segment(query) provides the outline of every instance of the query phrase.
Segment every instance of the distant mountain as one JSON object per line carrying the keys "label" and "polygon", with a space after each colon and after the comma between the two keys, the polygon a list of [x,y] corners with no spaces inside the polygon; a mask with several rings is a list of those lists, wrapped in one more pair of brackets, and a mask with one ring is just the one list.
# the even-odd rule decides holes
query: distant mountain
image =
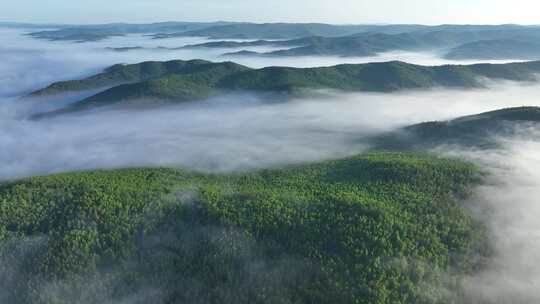
{"label": "distant mountain", "polygon": [[271,41],[273,40],[260,40],[243,42],[231,41],[214,41],[200,44],[188,45],[182,48],[194,49],[201,48],[237,48],[263,46],[282,47],[287,49],[263,53],[257,53],[245,50],[237,52],[226,53],[222,55],[250,55],[273,56],[298,56],[321,55],[358,56],[371,56],[381,52],[397,50],[415,50],[420,49],[424,46],[413,37],[406,34],[393,35],[374,33],[367,33],[341,37],[332,37],[312,36],[296,39]]}
{"label": "distant mountain", "polygon": [[502,137],[506,137],[520,134],[520,128],[530,126],[530,124],[540,124],[540,107],[517,107],[488,112],[476,115],[467,116],[448,121],[439,121],[422,123],[406,127],[401,130],[384,135],[379,137],[375,140],[379,149],[395,149],[399,150],[410,149],[421,149],[432,148],[441,145],[461,145],[469,147],[484,148],[492,148],[497,146],[497,138]]}
{"label": "distant mountain", "polygon": [[[446,52],[444,58],[454,60],[540,60],[540,33],[536,36],[519,36],[524,31],[497,31],[491,30],[486,33],[471,31],[463,32],[418,32],[392,35],[379,33],[364,33],[340,37],[333,37],[311,36],[297,39],[281,40],[232,41],[226,40],[214,41],[174,48],[159,47],[159,49],[173,50],[184,49],[202,49],[206,48],[219,49],[241,49],[221,54],[225,56],[260,56],[264,57],[285,56],[316,56],[320,55],[365,57],[377,55],[381,53],[393,51],[429,51]],[[267,46],[283,49],[267,52],[254,52],[244,48],[254,47]],[[116,51],[126,51],[140,49],[135,46],[112,49]],[[496,39],[486,40],[481,37],[511,37],[506,39]],[[526,30],[525,32],[534,34],[536,32]]]}
{"label": "distant mountain", "polygon": [[[81,25],[55,26],[55,30],[38,31],[28,34],[33,37],[41,39],[75,41],[79,42],[99,40],[115,36],[130,34],[153,34],[154,39],[191,36],[201,36],[223,39],[236,38],[259,39],[290,39],[316,35],[325,36],[342,36],[362,32],[374,31],[388,33],[399,33],[417,30],[425,27],[420,25],[387,25],[383,26],[371,25],[345,25],[272,23],[267,24],[220,22],[161,22],[149,24],[133,24],[119,23],[92,25]],[[12,26],[12,23],[6,23],[5,26]],[[32,28],[27,23],[25,27]],[[38,30],[42,26],[35,26]]]}
{"label": "distant mountain", "polygon": [[185,46],[184,48],[194,49],[199,48],[239,48],[259,46],[263,46],[282,47],[282,50],[260,53],[244,50],[234,52],[224,53],[224,56],[235,55],[233,56],[247,55],[251,56],[255,55],[260,56],[312,56],[323,55],[364,57],[369,56],[374,56],[380,53],[392,51],[423,51],[430,50],[441,47],[440,45],[424,43],[421,39],[415,37],[409,34],[401,34],[393,35],[378,33],[364,33],[347,36],[339,37],[331,37],[313,36],[296,39],[271,41],[272,40],[259,40],[251,42],[217,41]]}
{"label": "distant mountain", "polygon": [[207,23],[201,22],[159,22],[161,23],[141,24],[113,23],[109,24],[89,25],[80,25],[64,27],[59,29],[34,32],[28,34],[35,38],[51,40],[55,41],[60,40],[81,42],[101,40],[111,37],[129,34],[151,34],[161,32],[161,33],[180,32],[190,31],[218,25],[231,24],[227,22],[211,22]]}
{"label": "distant mountain", "polygon": [[312,36],[334,37],[343,36],[365,32],[377,32],[394,34],[399,33],[408,32],[421,29],[425,27],[421,25],[336,25],[316,23],[267,23],[263,24],[245,23],[236,23],[238,24],[221,25],[190,31],[176,33],[155,35],[155,38],[168,38],[182,36],[191,36],[208,37],[214,39],[291,39]]}
{"label": "distant mountain", "polygon": [[497,65],[481,64],[465,66],[451,65],[430,67],[415,65],[397,61],[380,63],[338,65],[333,67],[307,68],[272,67],[260,69],[253,69],[230,62],[213,63],[201,60],[188,61],[148,62],[129,65],[116,65],[97,75],[85,79],[55,83],[44,89],[34,92],[31,96],[40,96],[73,91],[79,91],[103,88],[102,92],[74,104],[61,112],[87,109],[98,106],[113,105],[155,104],[156,100],[175,102],[181,102],[202,99],[226,91],[243,91],[292,93],[315,89],[332,89],[346,91],[363,91],[388,92],[405,89],[417,89],[437,87],[454,87],[469,88],[482,86],[481,78],[487,78],[520,81],[537,81],[536,74],[540,72],[540,61]]}
{"label": "distant mountain", "polygon": [[277,46],[288,46],[299,45],[297,42],[299,39],[293,40],[284,40],[286,41],[280,40],[275,41],[267,40],[259,40],[242,42],[234,41],[213,41],[204,43],[187,45],[181,48],[186,49],[211,48],[239,48],[243,47],[264,46],[274,45]]}
{"label": "distant mountain", "polygon": [[457,60],[462,59],[475,59],[486,60],[509,59],[536,60],[540,59],[540,39],[528,38],[530,39],[487,40],[478,41],[464,44],[449,51],[444,58]]}
{"label": "distant mountain", "polygon": [[[243,51],[229,53],[225,55],[293,56],[311,56],[322,55],[345,56],[373,56],[384,52],[395,51],[416,51],[449,50],[449,59],[538,59],[534,55],[540,43],[540,27],[507,26],[487,27],[465,27],[459,31],[460,26],[439,29],[435,27],[430,31],[426,29],[406,33],[392,34],[374,32],[362,33],[338,37],[310,36],[298,39],[283,40],[277,41],[259,40],[251,42],[217,41],[207,43],[185,46],[189,48],[239,48],[255,46],[273,46],[282,47],[287,49],[258,54]],[[512,42],[515,42],[515,48],[511,48]]]}
{"label": "distant mountain", "polygon": [[155,34],[155,38],[166,38],[188,36],[208,37],[214,39],[292,39],[312,36],[337,37],[366,33],[379,33],[391,35],[397,35],[407,33],[417,36],[425,36],[433,41],[459,43],[469,42],[481,39],[500,39],[512,37],[518,35],[537,36],[540,28],[535,26],[525,26],[509,24],[505,25],[452,25],[430,26],[409,24],[381,25],[337,25],[314,23],[267,23],[263,24],[247,23],[234,23],[236,24],[218,25],[191,31],[183,31],[175,33],[165,33]]}
{"label": "distant mountain", "polygon": [[540,26],[527,26],[509,25],[507,26],[487,26],[479,28],[469,28],[465,25],[460,30],[460,26],[455,26],[451,29],[439,28],[435,27],[430,30],[422,30],[410,33],[411,34],[421,38],[428,43],[438,43],[446,45],[456,44],[456,45],[483,40],[492,40],[513,39],[521,37],[540,38]]}
{"label": "distant mountain", "polygon": [[328,38],[319,37],[316,39],[303,39],[303,41],[289,41],[293,44],[306,44],[299,47],[266,53],[263,55],[282,56],[298,56],[321,55],[354,56],[373,56],[379,53],[400,50],[421,50],[429,47],[413,36],[406,34],[391,35],[378,33],[374,34],[358,34],[344,37]]}
{"label": "distant mountain", "polygon": [[[254,39],[258,41],[246,42],[216,41],[203,44],[185,46],[189,48],[209,47],[218,48],[238,48],[267,45],[281,46],[288,49],[279,51],[261,54],[263,56],[306,56],[323,55],[346,56],[372,56],[382,52],[404,50],[409,51],[448,50],[465,44],[486,40],[513,40],[525,37],[540,39],[540,27],[512,25],[451,25],[433,26],[411,25],[337,25],[314,23],[267,23],[263,24],[222,22],[163,22],[150,24],[128,24],[120,23],[97,25],[65,26],[54,30],[31,32],[30,36],[42,39],[81,42],[95,41],[128,34],[147,34],[156,39],[192,36],[216,39]],[[480,53],[483,47],[467,46],[467,48],[475,47],[476,51],[456,50],[460,59],[477,59],[466,56],[470,55],[481,58],[493,56],[488,49],[485,54]],[[524,54],[501,51],[496,57],[502,59],[522,59]],[[231,54],[236,56],[245,55],[258,55],[241,51]],[[520,56],[517,58],[511,57],[503,58],[509,56]]]}
{"label": "distant mountain", "polygon": [[448,41],[443,43],[441,40],[431,38],[425,38],[423,33],[412,33],[390,34],[369,32],[345,36],[335,37],[311,36],[297,39],[273,41],[265,40],[259,40],[251,42],[220,41],[216,41],[205,43],[185,46],[185,48],[239,48],[257,46],[269,46],[282,47],[286,49],[262,53],[254,53],[247,51],[234,52],[223,55],[249,55],[272,56],[313,56],[322,55],[345,56],[355,56],[359,57],[374,56],[380,53],[392,51],[424,51],[442,48],[448,45]]}

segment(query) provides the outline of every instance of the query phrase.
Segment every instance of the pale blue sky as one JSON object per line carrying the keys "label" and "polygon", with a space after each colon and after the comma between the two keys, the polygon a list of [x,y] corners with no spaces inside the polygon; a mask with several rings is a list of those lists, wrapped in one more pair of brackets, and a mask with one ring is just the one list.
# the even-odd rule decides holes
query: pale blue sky
{"label": "pale blue sky", "polygon": [[293,22],[364,23],[417,23],[430,24],[453,23],[489,24],[504,23],[540,24],[540,0],[534,0],[0,0],[0,21],[13,21],[59,23],[93,23],[116,22],[148,22],[169,20],[208,21],[220,20],[266,22],[282,21]]}

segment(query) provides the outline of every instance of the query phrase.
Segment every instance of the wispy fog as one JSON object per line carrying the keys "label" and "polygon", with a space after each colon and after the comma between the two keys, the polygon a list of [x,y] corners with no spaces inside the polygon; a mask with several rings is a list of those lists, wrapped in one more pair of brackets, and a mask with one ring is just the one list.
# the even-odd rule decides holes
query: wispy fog
{"label": "wispy fog", "polygon": [[537,303],[540,299],[540,266],[537,259],[540,254],[540,140],[540,128],[528,126],[520,129],[521,136],[511,139],[500,139],[503,148],[490,151],[450,150],[440,149],[443,155],[465,158],[479,164],[488,173],[486,183],[477,189],[475,196],[467,204],[478,218],[487,224],[494,249],[494,256],[488,262],[486,269],[463,281],[465,303],[514,303],[518,304]]}

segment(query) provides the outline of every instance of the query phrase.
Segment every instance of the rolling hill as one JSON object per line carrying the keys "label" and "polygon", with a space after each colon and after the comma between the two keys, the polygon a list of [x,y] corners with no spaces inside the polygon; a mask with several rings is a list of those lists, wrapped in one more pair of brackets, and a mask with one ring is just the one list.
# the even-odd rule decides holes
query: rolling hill
{"label": "rolling hill", "polygon": [[213,26],[191,31],[185,31],[174,33],[155,34],[154,38],[166,38],[188,36],[208,37],[214,39],[292,39],[312,36],[339,37],[364,33],[396,35],[407,33],[419,38],[424,38],[426,43],[447,43],[457,44],[485,39],[506,39],[519,36],[531,36],[538,37],[540,30],[537,26],[524,26],[511,24],[493,25],[449,25],[431,26],[408,24],[372,25],[336,25],[313,23],[267,23],[263,24],[245,23],[230,24]]}
{"label": "rolling hill", "polygon": [[407,89],[423,89],[437,87],[454,87],[467,88],[480,87],[484,84],[480,78],[486,78],[519,81],[537,81],[536,74],[540,72],[540,61],[497,65],[489,64],[481,64],[465,66],[439,66],[431,67],[414,65],[401,62],[387,62],[315,68],[298,68],[274,67],[259,69],[252,69],[230,62],[215,63],[199,60],[189,61],[147,62],[129,65],[116,65],[97,75],[81,80],[55,83],[44,89],[35,92],[30,96],[38,96],[103,88],[102,92],[74,104],[56,114],[87,109],[98,106],[143,104],[150,105],[158,100],[170,102],[183,102],[203,99],[222,92],[243,91],[274,93],[300,93],[305,90],[330,89],[355,92],[365,91],[374,92],[388,92]]}
{"label": "rolling hill", "polygon": [[368,32],[345,36],[335,37],[311,36],[297,39],[285,40],[260,40],[243,42],[229,41],[214,41],[200,44],[188,45],[184,47],[189,49],[198,48],[240,48],[258,46],[266,46],[281,47],[285,49],[261,53],[247,52],[245,50],[223,54],[229,56],[233,55],[268,56],[337,56],[350,57],[348,56],[361,57],[374,56],[381,53],[393,51],[428,51],[448,47],[448,43],[442,44],[442,41],[431,39],[424,39],[423,35],[416,35],[413,33],[389,34]]}
{"label": "rolling hill", "polygon": [[540,59],[540,40],[531,38],[529,39],[519,39],[497,40],[485,40],[467,43],[452,49],[445,55],[445,58],[454,60],[465,59],[496,60],[507,59],[536,60]]}
{"label": "rolling hill", "polygon": [[242,52],[232,53],[232,55],[287,56],[314,56],[321,55],[366,57],[392,51],[444,51],[449,53],[445,56],[450,59],[537,59],[538,49],[537,41],[540,37],[540,29],[535,27],[495,27],[487,28],[448,27],[434,28],[430,31],[425,29],[416,31],[394,34],[382,33],[377,31],[336,37],[328,36],[309,36],[298,39],[273,41],[261,40],[244,42],[226,41],[215,41],[207,43],[185,46],[189,48],[237,48],[266,45],[284,47],[289,49],[268,52],[259,54]]}
{"label": "rolling hill", "polygon": [[[450,52],[449,58],[456,59],[536,59],[537,47],[534,42],[540,38],[540,27],[512,25],[452,25],[432,26],[410,25],[337,25],[314,23],[264,23],[198,22],[163,22],[148,24],[131,24],[119,23],[96,25],[63,26],[58,29],[32,32],[28,35],[36,38],[52,40],[63,40],[79,42],[95,41],[128,34],[149,34],[156,39],[193,36],[217,39],[259,39],[255,41],[240,42],[228,41],[215,41],[202,44],[185,46],[189,48],[202,47],[240,48],[245,47],[267,45],[285,46],[291,49],[260,54],[266,56],[305,56],[326,55],[349,56],[372,56],[383,52],[404,50],[409,51],[419,51],[444,50]],[[512,52],[504,41],[516,41]],[[238,52],[233,55],[249,55],[245,52]]]}
{"label": "rolling hill", "polygon": [[317,23],[265,23],[261,24],[249,23],[237,23],[239,24],[220,25],[191,31],[167,34],[158,34],[153,37],[158,39],[185,36],[193,36],[208,37],[212,39],[290,39],[301,38],[311,36],[336,37],[365,32],[399,33],[412,31],[424,28],[424,26],[416,25],[336,25]]}
{"label": "rolling hill", "polygon": [[52,95],[67,92],[87,90],[109,87],[121,84],[142,82],[147,80],[159,78],[170,75],[186,75],[200,72],[219,65],[203,60],[193,60],[187,61],[175,60],[166,62],[145,62],[137,64],[125,65],[120,64],[109,67],[104,72],[85,79],[54,83],[46,88],[33,92],[32,96]]}
{"label": "rolling hill", "polygon": [[401,34],[393,35],[378,33],[373,34],[358,34],[344,37],[311,39],[302,41],[290,41],[291,45],[303,45],[298,47],[294,47],[290,49],[264,53],[264,55],[281,56],[303,56],[326,55],[349,56],[373,56],[384,52],[402,50],[424,50],[430,47],[408,34]]}
{"label": "rolling hill", "polygon": [[207,27],[220,25],[231,24],[226,22],[158,22],[160,23],[140,24],[118,23],[90,25],[79,25],[63,26],[57,29],[51,30],[45,30],[28,33],[31,37],[56,41],[71,41],[82,42],[102,40],[110,37],[119,36],[130,34],[152,34],[158,32],[167,33],[174,32],[198,30]]}
{"label": "rolling hill", "polygon": [[433,148],[442,145],[459,145],[467,147],[480,148],[493,148],[499,145],[498,139],[513,136],[519,136],[522,130],[534,125],[540,125],[540,107],[519,107],[498,110],[470,116],[463,117],[448,121],[441,121],[427,122],[406,127],[398,131],[378,137],[375,140],[378,149],[417,150],[423,150]]}
{"label": "rolling hill", "polygon": [[[83,41],[86,36],[94,40],[99,40],[115,36],[130,34],[152,34],[153,38],[158,39],[175,37],[198,36],[211,37],[221,39],[237,38],[258,39],[290,39],[316,35],[327,36],[343,36],[361,32],[371,31],[389,33],[400,33],[425,28],[420,25],[388,25],[384,26],[370,25],[338,25],[311,23],[268,23],[264,24],[225,22],[164,22],[144,24],[117,23],[89,25],[52,25],[48,27],[53,29],[32,32],[29,35],[35,38],[52,40]],[[20,24],[18,27],[31,28],[29,24]],[[5,24],[5,26],[17,27],[17,24]],[[48,28],[35,25],[34,29]]]}
{"label": "rolling hill", "polygon": [[449,273],[456,278],[478,270],[490,252],[482,227],[457,200],[467,197],[481,176],[471,164],[424,155],[394,153],[374,153],[345,159],[255,172],[224,175],[203,174],[173,169],[131,169],[69,173],[0,183],[0,271],[11,274],[0,282],[2,303],[118,303],[129,299],[144,303],[415,303],[435,303],[450,301],[459,294],[459,285],[446,285]]}

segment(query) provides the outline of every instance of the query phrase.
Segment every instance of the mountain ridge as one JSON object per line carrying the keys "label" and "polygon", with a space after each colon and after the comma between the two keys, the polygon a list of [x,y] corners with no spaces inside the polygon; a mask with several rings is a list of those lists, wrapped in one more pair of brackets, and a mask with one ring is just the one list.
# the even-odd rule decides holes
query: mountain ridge
{"label": "mountain ridge", "polygon": [[448,65],[428,67],[396,61],[362,64],[345,64],[328,67],[311,68],[270,67],[259,69],[252,69],[229,61],[215,63],[202,60],[182,61],[177,60],[165,62],[146,62],[129,65],[116,65],[107,69],[102,73],[80,80],[55,83],[30,95],[34,97],[74,91],[78,91],[110,87],[102,92],[78,102],[58,112],[61,113],[90,108],[95,105],[128,104],[129,99],[140,99],[149,98],[180,102],[203,99],[223,91],[228,92],[241,91],[267,93],[293,93],[307,90],[332,89],[347,92],[390,92],[409,89],[426,89],[436,87],[461,88],[476,88],[485,86],[482,78],[498,80],[527,81],[536,81],[540,68],[540,61],[504,64]]}

